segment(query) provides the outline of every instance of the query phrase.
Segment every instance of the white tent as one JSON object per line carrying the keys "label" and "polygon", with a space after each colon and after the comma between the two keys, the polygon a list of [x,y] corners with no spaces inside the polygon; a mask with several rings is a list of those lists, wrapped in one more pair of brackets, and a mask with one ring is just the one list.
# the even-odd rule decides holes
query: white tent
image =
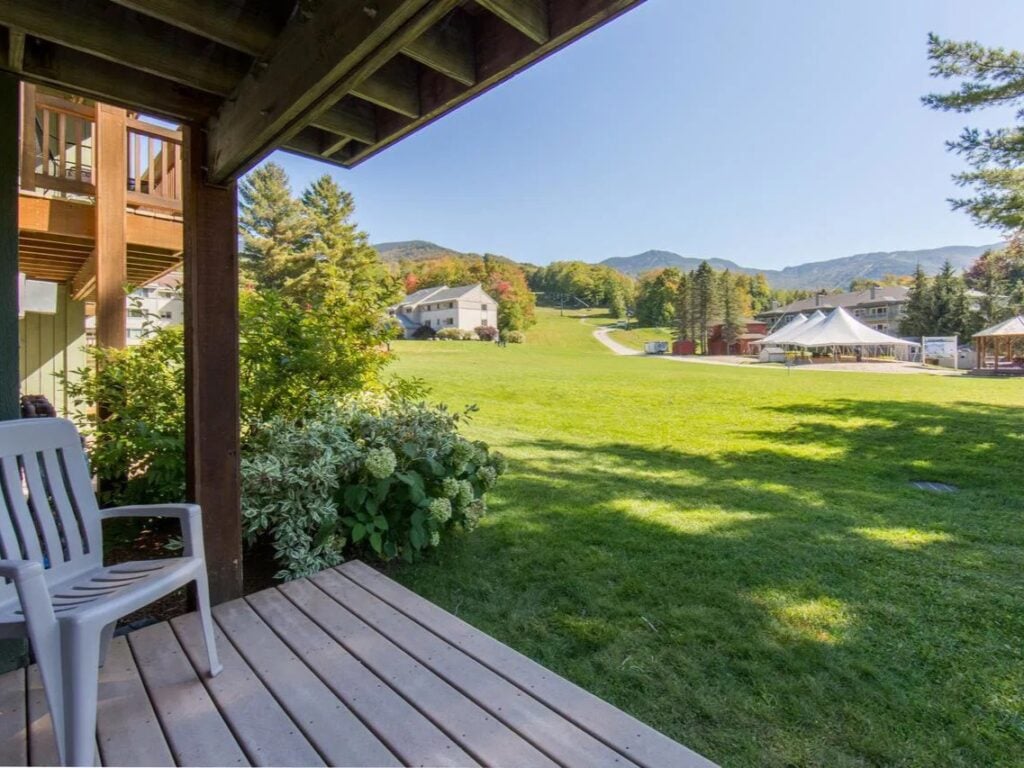
{"label": "white tent", "polygon": [[785,344],[807,348],[827,347],[908,346],[912,343],[875,330],[860,322],[839,306],[822,320],[811,325],[810,321],[806,324],[791,338],[784,341]]}
{"label": "white tent", "polygon": [[804,325],[809,318],[805,315],[801,313],[789,321],[779,329],[774,331],[765,337],[754,343],[761,346],[777,343],[782,340],[785,336],[790,335],[798,328]]}

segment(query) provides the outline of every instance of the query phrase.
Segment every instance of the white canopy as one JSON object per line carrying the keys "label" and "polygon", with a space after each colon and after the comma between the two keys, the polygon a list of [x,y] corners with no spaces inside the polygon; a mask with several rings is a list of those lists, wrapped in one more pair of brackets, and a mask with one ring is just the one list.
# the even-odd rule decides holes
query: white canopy
{"label": "white canopy", "polygon": [[762,345],[777,343],[783,340],[783,336],[791,335],[793,331],[806,323],[808,319],[806,315],[800,313],[780,328],[758,341],[757,344]]}
{"label": "white canopy", "polygon": [[860,322],[839,306],[823,319],[813,324],[809,321],[800,328],[793,338],[787,339],[783,343],[806,348],[819,347],[851,347],[874,346],[910,346],[912,343],[875,330]]}

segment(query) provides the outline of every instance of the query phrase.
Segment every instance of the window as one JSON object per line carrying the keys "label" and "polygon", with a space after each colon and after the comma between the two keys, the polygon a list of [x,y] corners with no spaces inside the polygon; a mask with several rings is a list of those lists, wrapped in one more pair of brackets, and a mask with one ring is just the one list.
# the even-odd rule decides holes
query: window
{"label": "window", "polygon": [[453,325],[454,321],[453,318],[448,317],[445,321],[445,324],[451,326],[449,325]]}
{"label": "window", "polygon": [[450,309],[455,307],[455,303],[453,302],[449,302],[448,304],[448,308],[450,308]]}
{"label": "window", "polygon": [[172,319],[172,312],[165,310],[160,312],[160,318],[168,320]]}
{"label": "window", "polygon": [[128,328],[127,331],[127,338],[141,339],[144,334],[144,330],[139,328]]}
{"label": "window", "polygon": [[481,306],[481,310],[485,312],[488,310],[488,305],[486,304],[482,304]]}
{"label": "window", "polygon": [[128,317],[135,318],[142,318],[145,314],[143,310],[139,308],[130,308],[128,311]]}

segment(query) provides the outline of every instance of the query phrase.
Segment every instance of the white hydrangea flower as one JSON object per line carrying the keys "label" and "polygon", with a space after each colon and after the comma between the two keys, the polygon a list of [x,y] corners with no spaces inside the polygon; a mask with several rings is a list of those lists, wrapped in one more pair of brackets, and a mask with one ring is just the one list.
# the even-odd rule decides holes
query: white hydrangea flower
{"label": "white hydrangea flower", "polygon": [[396,470],[397,462],[395,454],[387,447],[372,449],[368,451],[364,460],[364,466],[367,472],[373,477],[379,479],[383,479],[388,477]]}

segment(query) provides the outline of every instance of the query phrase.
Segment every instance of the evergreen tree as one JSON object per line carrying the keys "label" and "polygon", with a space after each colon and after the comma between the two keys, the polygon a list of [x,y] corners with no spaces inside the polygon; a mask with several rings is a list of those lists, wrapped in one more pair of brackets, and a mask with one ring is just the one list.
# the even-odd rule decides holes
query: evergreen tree
{"label": "evergreen tree", "polygon": [[636,313],[638,322],[641,326],[654,327],[664,327],[672,325],[675,311],[675,291],[682,273],[676,268],[668,268],[644,276],[640,282],[636,302]]}
{"label": "evergreen tree", "polygon": [[692,330],[693,326],[692,319],[692,292],[693,272],[681,275],[677,284],[674,303],[675,311],[675,339],[680,340],[692,340]]}
{"label": "evergreen tree", "polygon": [[[951,200],[954,209],[964,210],[979,224],[1012,233],[1024,231],[1024,109],[1017,109],[1016,118],[1021,123],[1011,128],[983,131],[973,128],[966,128],[956,140],[948,143],[948,149],[962,156],[973,170],[953,176],[960,186],[974,188],[976,196]],[[990,107],[1005,108],[1024,104],[1024,52],[985,47],[975,42],[959,42],[943,39],[931,33],[928,42],[928,56],[932,63],[931,74],[935,77],[962,80],[959,89],[950,93],[927,95],[923,100],[926,105],[938,110],[968,113]]]}
{"label": "evergreen tree", "polygon": [[918,263],[913,278],[913,282],[909,290],[900,327],[900,333],[905,336],[917,337],[932,335],[932,328],[934,324],[933,297],[930,283],[922,267]]}
{"label": "evergreen tree", "polygon": [[721,320],[723,325],[723,338],[728,348],[737,342],[739,335],[745,331],[744,317],[745,297],[741,282],[735,279],[730,270],[726,269],[720,275],[718,279],[719,304]]}
{"label": "evergreen tree", "polygon": [[308,233],[308,225],[301,206],[292,196],[287,175],[281,166],[271,161],[255,169],[242,180],[239,189],[241,207],[239,224],[242,234],[240,261],[242,276],[260,288],[280,289],[291,279],[302,273],[308,264],[305,256],[301,254],[301,245]]}
{"label": "evergreen tree", "polygon": [[330,175],[325,174],[310,184],[301,197],[301,207],[306,223],[306,232],[297,255],[291,263],[301,266],[301,272],[287,281],[285,288],[286,292],[307,303],[319,303],[329,291],[347,295],[354,311],[376,312],[400,298],[394,279],[388,273],[375,250],[370,246],[366,235],[353,220],[354,202],[351,194],[341,189]]}
{"label": "evergreen tree", "polygon": [[708,329],[717,313],[718,307],[718,287],[713,268],[706,261],[702,261],[694,273],[693,290],[694,321],[696,329],[696,334],[699,338],[703,354],[708,354]]}
{"label": "evergreen tree", "polygon": [[941,336],[957,335],[968,339],[973,329],[963,278],[956,274],[951,263],[947,260],[933,282],[932,289],[932,309],[933,321],[931,334]]}

